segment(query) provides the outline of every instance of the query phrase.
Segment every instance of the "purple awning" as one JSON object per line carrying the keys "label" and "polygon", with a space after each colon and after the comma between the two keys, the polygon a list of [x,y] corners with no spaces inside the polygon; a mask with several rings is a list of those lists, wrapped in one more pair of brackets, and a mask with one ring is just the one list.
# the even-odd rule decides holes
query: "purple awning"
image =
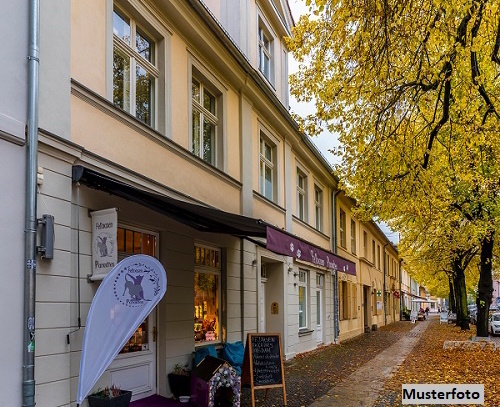
{"label": "purple awning", "polygon": [[356,266],[354,262],[345,259],[329,251],[320,248],[304,241],[285,232],[283,232],[272,227],[267,226],[267,241],[266,248],[276,253],[293,257],[300,260],[312,263],[312,264],[324,267],[331,270],[335,270],[356,276]]}

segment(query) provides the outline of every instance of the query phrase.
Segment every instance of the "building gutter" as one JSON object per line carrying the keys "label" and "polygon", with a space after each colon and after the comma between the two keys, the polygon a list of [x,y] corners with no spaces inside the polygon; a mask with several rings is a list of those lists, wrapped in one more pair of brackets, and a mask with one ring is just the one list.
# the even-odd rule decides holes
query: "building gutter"
{"label": "building gutter", "polygon": [[38,119],[39,73],[39,57],[40,5],[39,0],[29,0],[29,32],[28,59],[28,112],[27,135],[26,178],[25,236],[25,261],[24,284],[24,308],[23,331],[23,370],[22,397],[23,407],[35,407],[35,381],[34,377],[35,361],[35,329],[36,275],[36,256],[37,196],[36,192],[37,182]]}

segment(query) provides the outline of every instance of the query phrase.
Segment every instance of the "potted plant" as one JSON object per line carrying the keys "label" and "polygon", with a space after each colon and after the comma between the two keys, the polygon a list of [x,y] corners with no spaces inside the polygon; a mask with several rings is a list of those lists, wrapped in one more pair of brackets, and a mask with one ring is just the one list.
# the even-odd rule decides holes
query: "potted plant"
{"label": "potted plant", "polygon": [[182,396],[190,396],[190,376],[191,372],[187,365],[182,365],[178,363],[174,367],[173,371],[168,374],[168,379],[170,388],[175,398],[179,398]]}
{"label": "potted plant", "polygon": [[132,392],[127,390],[123,390],[113,384],[112,386],[99,389],[95,392],[91,394],[87,397],[89,405],[89,407],[128,407],[130,403]]}

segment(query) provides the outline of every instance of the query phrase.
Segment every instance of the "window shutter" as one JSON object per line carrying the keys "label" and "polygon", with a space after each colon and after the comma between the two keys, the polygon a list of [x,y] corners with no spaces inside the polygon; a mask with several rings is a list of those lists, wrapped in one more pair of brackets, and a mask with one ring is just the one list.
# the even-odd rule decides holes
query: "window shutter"
{"label": "window shutter", "polygon": [[347,291],[348,295],[347,302],[347,318],[350,319],[352,318],[352,299],[351,289],[352,291],[351,283],[347,283]]}

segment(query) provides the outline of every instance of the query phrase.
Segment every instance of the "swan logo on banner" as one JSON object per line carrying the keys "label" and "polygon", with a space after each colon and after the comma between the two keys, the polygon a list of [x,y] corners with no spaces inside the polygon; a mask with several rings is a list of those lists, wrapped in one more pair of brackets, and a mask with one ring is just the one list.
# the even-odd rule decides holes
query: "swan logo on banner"
{"label": "swan logo on banner", "polygon": [[113,268],[101,283],[93,299],[88,315],[83,339],[80,366],[80,371],[76,404],[80,405],[102,374],[141,324],[165,294],[167,285],[167,278],[164,268],[156,258],[145,255],[135,255],[124,259]]}

